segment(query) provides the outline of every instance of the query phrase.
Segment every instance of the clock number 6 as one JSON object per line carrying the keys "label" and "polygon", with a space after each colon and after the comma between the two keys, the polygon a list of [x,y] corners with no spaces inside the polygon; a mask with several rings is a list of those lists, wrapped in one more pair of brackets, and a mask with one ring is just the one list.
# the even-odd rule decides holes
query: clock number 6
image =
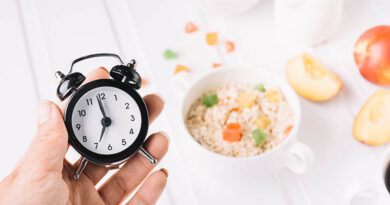
{"label": "clock number 6", "polygon": [[110,143],[108,146],[108,150],[112,150],[112,147]]}

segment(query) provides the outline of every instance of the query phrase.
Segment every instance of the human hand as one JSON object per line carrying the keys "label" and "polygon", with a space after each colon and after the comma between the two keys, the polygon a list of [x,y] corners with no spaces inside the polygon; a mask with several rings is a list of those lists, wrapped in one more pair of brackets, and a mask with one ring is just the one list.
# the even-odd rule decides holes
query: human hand
{"label": "human hand", "polygon": [[[61,103],[59,107],[50,101],[43,101],[39,103],[38,118],[38,130],[29,147],[27,152],[11,173],[0,184],[0,204],[37,204],[41,205],[48,204],[117,204],[123,201],[128,196],[147,178],[141,187],[128,203],[146,205],[155,204],[165,187],[168,174],[166,170],[162,169],[154,172],[148,177],[149,173],[155,166],[139,153],[130,158],[125,164],[98,189],[94,186],[108,173],[108,168],[90,163],[86,166],[78,181],[71,178],[77,166],[69,163],[64,158],[68,148],[68,135],[63,120],[62,112],[65,108],[65,102]],[[160,132],[151,135],[144,144],[144,148],[155,158],[160,161],[167,152],[169,141],[164,133]],[[151,123],[162,111],[165,102],[157,95],[149,95],[144,97],[149,113],[149,119]],[[109,78],[109,74],[105,68],[99,68],[90,73],[87,77],[86,82],[98,79]]]}

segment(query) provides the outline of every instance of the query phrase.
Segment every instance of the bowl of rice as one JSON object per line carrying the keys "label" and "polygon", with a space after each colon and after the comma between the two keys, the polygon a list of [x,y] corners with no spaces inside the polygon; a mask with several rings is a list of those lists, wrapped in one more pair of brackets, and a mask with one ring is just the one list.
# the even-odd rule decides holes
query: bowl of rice
{"label": "bowl of rice", "polygon": [[[247,66],[226,67],[222,66],[192,82],[189,74],[178,75],[175,80],[175,86],[183,96],[180,109],[180,128],[182,132],[179,142],[186,157],[187,165],[191,174],[200,184],[205,183],[209,188],[200,187],[196,188],[198,192],[206,192],[218,189],[222,193],[225,188],[228,193],[233,189],[245,189],[249,196],[258,196],[259,188],[272,178],[279,169],[286,167],[296,173],[303,173],[310,166],[314,158],[310,148],[302,143],[297,141],[301,115],[301,110],[297,95],[285,80],[274,74],[263,69]],[[211,195],[209,200],[214,201]]]}

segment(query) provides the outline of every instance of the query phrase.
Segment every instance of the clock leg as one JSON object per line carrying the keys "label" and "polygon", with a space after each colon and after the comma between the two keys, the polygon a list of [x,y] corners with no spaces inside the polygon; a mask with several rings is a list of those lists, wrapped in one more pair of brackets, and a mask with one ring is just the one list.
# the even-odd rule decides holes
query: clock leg
{"label": "clock leg", "polygon": [[79,162],[76,170],[73,176],[74,179],[77,180],[78,180],[80,175],[87,164],[88,163],[87,159],[83,157]]}
{"label": "clock leg", "polygon": [[157,162],[157,160],[146,151],[146,150],[141,147],[139,150],[143,156],[147,158],[152,164],[156,164]]}

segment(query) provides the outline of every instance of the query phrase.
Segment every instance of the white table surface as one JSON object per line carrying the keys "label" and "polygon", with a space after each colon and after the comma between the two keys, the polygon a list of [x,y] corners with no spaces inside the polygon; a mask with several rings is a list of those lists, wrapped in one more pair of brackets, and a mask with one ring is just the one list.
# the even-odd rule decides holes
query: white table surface
{"label": "white table surface", "polygon": [[[200,14],[196,1],[170,0],[161,1],[153,0],[138,1],[134,0],[101,1],[89,0],[80,1],[74,0],[63,1],[57,0],[2,0],[0,4],[0,58],[2,63],[0,87],[1,91],[0,110],[1,115],[0,126],[2,131],[0,147],[0,179],[7,175],[26,149],[35,131],[35,108],[37,100],[43,98],[55,99],[56,82],[52,76],[57,69],[66,72],[71,61],[80,56],[97,52],[114,52],[123,56],[127,61],[133,58],[138,60],[140,73],[150,81],[151,85],[142,90],[142,94],[158,92],[164,96],[167,102],[163,116],[158,119],[152,130],[164,129],[171,135],[172,145],[167,156],[160,165],[167,168],[170,173],[168,186],[158,204],[208,204],[207,197],[200,194],[199,187],[207,186],[196,182],[186,168],[186,163],[190,163],[182,153],[185,148],[181,146],[181,132],[177,129],[179,97],[173,92],[171,81],[175,65],[179,63],[190,67],[193,79],[211,70],[211,64],[216,61],[225,64],[238,64],[242,63],[267,69],[283,77],[286,61],[304,51],[309,51],[326,64],[343,79],[344,86],[340,94],[329,102],[315,103],[300,98],[303,113],[300,131],[300,140],[312,148],[316,156],[315,164],[309,172],[301,177],[303,183],[313,204],[345,204],[345,194],[351,182],[362,178],[375,181],[379,158],[385,147],[369,147],[356,142],[352,137],[352,126],[354,118],[364,102],[378,87],[367,82],[359,75],[352,56],[354,42],[363,31],[377,24],[390,24],[390,2],[385,0],[345,0],[342,23],[333,37],[325,43],[314,47],[308,47],[276,39],[273,17],[272,0],[264,0],[243,15],[222,19]],[[236,45],[236,52],[228,55],[221,55],[213,48],[208,47],[204,42],[204,34],[208,31],[217,31],[222,38],[234,41]],[[186,21],[195,21],[199,26],[201,31],[187,36],[183,31]],[[112,61],[98,60],[83,64],[84,72],[104,64],[113,65]],[[179,53],[179,58],[168,61],[161,56],[166,47]],[[292,204],[287,200],[263,202],[267,204]],[[284,195],[276,189],[273,196],[284,199]],[[242,204],[258,204],[259,202],[242,200]],[[232,203],[221,198],[218,203],[228,204]]]}

